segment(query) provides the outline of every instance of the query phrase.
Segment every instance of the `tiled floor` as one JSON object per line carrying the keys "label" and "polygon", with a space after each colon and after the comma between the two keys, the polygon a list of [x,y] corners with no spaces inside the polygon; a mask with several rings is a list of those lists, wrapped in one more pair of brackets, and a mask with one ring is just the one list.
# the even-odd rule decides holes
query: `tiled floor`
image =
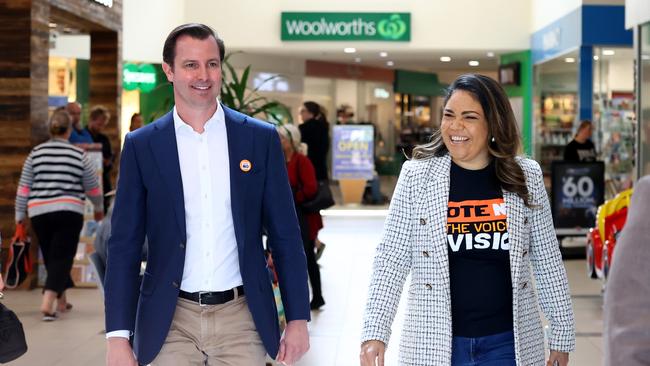
{"label": "tiled floor", "polygon": [[[358,365],[360,325],[375,246],[381,234],[383,217],[370,218],[337,216],[325,218],[325,227],[320,237],[328,246],[320,261],[324,295],[327,302],[322,311],[313,314],[313,320],[310,325],[311,339],[311,349],[300,362],[299,366],[339,366]],[[29,292],[9,292],[4,303],[16,311],[24,324],[30,349],[26,355],[9,365],[24,366],[47,365],[57,366],[104,365],[105,342],[103,332],[103,311],[102,298],[97,290],[78,289],[72,291],[69,297],[75,307],[71,313],[52,323],[44,323],[40,320],[38,308],[41,293],[37,290]],[[573,298],[578,330],[577,351],[571,355],[571,365],[600,365],[602,354],[602,299],[600,295],[600,283],[586,278],[583,260],[566,261]],[[403,306],[398,312],[394,325],[393,340],[387,351],[386,365],[397,365],[397,344],[403,312]]]}

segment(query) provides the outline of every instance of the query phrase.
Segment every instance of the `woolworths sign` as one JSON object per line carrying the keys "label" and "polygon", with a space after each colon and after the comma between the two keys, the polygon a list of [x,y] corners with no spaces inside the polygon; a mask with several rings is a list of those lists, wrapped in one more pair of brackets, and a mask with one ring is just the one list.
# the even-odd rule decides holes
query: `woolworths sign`
{"label": "woolworths sign", "polygon": [[410,13],[309,13],[283,12],[281,20],[281,40],[286,41],[347,41],[351,40],[366,41],[382,41],[405,42],[410,41]]}

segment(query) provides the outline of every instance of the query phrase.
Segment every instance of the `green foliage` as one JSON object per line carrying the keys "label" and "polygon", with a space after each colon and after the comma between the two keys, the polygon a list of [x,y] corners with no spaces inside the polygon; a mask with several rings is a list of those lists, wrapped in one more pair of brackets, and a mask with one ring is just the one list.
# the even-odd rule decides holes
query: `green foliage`
{"label": "green foliage", "polygon": [[271,76],[263,81],[257,88],[253,89],[248,87],[248,81],[251,69],[251,65],[246,67],[240,77],[232,65],[230,64],[229,59],[233,54],[231,53],[226,56],[222,63],[222,82],[220,96],[222,102],[229,107],[252,117],[262,115],[262,119],[278,125],[286,123],[293,123],[292,117],[289,108],[280,102],[271,100],[258,94],[259,88],[266,83],[278,77],[278,75]]}

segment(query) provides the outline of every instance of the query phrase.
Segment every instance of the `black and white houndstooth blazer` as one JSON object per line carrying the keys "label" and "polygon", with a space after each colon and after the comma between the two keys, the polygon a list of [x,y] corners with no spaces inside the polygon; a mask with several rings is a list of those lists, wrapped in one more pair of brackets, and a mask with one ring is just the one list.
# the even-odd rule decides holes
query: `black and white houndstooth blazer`
{"label": "black and white houndstooth blazer", "polygon": [[[403,167],[391,203],[382,238],[377,248],[362,329],[361,341],[378,340],[388,344],[392,324],[406,277],[411,274],[406,317],[400,342],[399,365],[426,366],[449,365],[451,361],[452,328],[451,321],[449,269],[446,226],[449,186],[450,156],[446,156],[427,159],[407,161]],[[565,352],[573,351],[575,347],[575,326],[567,279],[553,225],[550,207],[539,163],[525,158],[516,158],[524,172],[533,208],[526,207],[520,197],[511,192],[503,191],[507,212],[507,223],[510,245],[510,261],[513,290],[513,317],[517,365],[544,365],[544,334],[539,311],[540,306],[550,323],[549,349]]]}

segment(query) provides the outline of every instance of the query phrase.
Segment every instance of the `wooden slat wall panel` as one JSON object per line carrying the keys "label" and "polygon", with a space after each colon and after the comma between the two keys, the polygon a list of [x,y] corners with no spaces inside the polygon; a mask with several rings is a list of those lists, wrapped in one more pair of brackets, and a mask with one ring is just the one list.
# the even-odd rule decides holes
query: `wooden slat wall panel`
{"label": "wooden slat wall panel", "polygon": [[121,42],[120,33],[111,31],[92,31],[91,36],[90,84],[90,93],[89,97],[91,106],[102,105],[108,109],[110,113],[110,119],[104,131],[104,132],[110,139],[113,150],[116,155],[115,166],[112,171],[113,181],[113,187],[115,187],[115,179],[118,169],[120,141],[119,122],[121,103],[120,97],[121,83]]}
{"label": "wooden slat wall panel", "polygon": [[32,30],[32,11],[43,12],[40,1],[17,1],[0,1],[0,135],[0,191],[0,231],[5,239],[13,235],[14,211],[14,203],[17,181],[27,152],[32,148],[32,125],[31,114],[32,92],[31,77],[33,41]]}
{"label": "wooden slat wall panel", "polygon": [[115,0],[111,9],[88,0],[0,0],[0,229],[5,247],[14,231],[14,203],[16,188],[24,160],[32,147],[48,138],[46,123],[48,114],[48,84],[49,22],[53,21],[87,31],[91,34],[91,62],[90,99],[91,105],[102,104],[111,111],[111,119],[106,131],[116,151],[120,146],[118,126],[120,111],[121,79],[121,50],[122,0]]}

